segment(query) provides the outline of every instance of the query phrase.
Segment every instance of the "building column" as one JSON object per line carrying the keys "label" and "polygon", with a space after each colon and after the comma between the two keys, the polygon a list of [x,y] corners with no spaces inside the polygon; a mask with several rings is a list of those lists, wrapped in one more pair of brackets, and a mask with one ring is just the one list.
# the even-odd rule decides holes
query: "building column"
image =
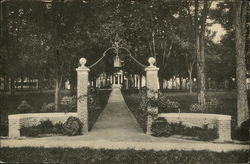
{"label": "building column", "polygon": [[82,130],[82,134],[87,134],[88,132],[88,111],[87,102],[88,84],[88,76],[90,69],[85,66],[86,62],[86,60],[85,58],[81,58],[79,62],[80,62],[81,66],[76,69],[77,73],[77,115],[80,120],[83,124]]}
{"label": "building column", "polygon": [[121,73],[121,83],[123,83],[124,78],[123,71]]}

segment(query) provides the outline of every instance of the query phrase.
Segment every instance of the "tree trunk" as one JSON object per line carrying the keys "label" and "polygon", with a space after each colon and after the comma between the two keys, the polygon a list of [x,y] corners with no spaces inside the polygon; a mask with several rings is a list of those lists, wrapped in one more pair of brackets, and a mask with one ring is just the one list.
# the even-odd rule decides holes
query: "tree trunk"
{"label": "tree trunk", "polygon": [[178,89],[182,90],[183,89],[182,84],[183,86],[183,78],[181,77],[179,77],[180,83],[180,88]]}
{"label": "tree trunk", "polygon": [[175,78],[173,76],[172,81],[172,89],[175,89],[175,85],[174,87],[175,83],[174,85]]}
{"label": "tree trunk", "polygon": [[59,108],[60,102],[59,103],[60,99],[60,82],[57,78],[55,81],[55,111],[58,112],[59,112]]}
{"label": "tree trunk", "polygon": [[160,91],[161,90],[165,89],[163,87],[164,79],[163,78],[159,78]]}
{"label": "tree trunk", "polygon": [[139,78],[140,83],[140,88],[142,88],[142,77],[141,73],[139,77],[140,79]]}
{"label": "tree trunk", "polygon": [[24,82],[24,78],[22,76],[21,78],[21,90],[23,90]]}
{"label": "tree trunk", "polygon": [[73,95],[74,95],[75,91],[75,85],[76,87],[75,82],[75,80],[74,82],[71,78],[70,85],[70,94]]}
{"label": "tree trunk", "polygon": [[206,102],[205,97],[205,60],[204,45],[204,41],[206,22],[209,6],[208,4],[208,0],[206,0],[204,1],[203,8],[200,20],[198,19],[199,1],[197,0],[195,2],[195,26],[196,44],[197,62],[197,81],[198,103],[202,105],[205,105]]}
{"label": "tree trunk", "polygon": [[11,77],[11,83],[10,92],[11,96],[15,95],[15,81],[13,77]]}
{"label": "tree trunk", "polygon": [[8,91],[9,89],[9,77],[7,76],[5,76],[4,81],[4,91]]}
{"label": "tree trunk", "polygon": [[245,47],[246,39],[245,41],[246,27],[246,20],[247,6],[247,2],[244,0],[235,0],[234,4],[235,12],[234,18],[235,23],[235,27],[236,33],[235,32],[236,55],[236,74],[237,94],[237,125],[239,126],[245,121],[250,118],[249,117],[249,113],[247,96],[246,77],[246,64]]}
{"label": "tree trunk", "polygon": [[97,80],[96,82],[96,78],[97,77],[93,76],[93,86],[96,90],[96,84]]}
{"label": "tree trunk", "polygon": [[204,72],[205,68],[205,62],[204,45],[204,40],[205,30],[203,34],[201,34],[200,44],[201,42],[200,47],[201,47],[200,52],[198,55],[199,62],[196,63],[200,63],[198,65],[198,71],[197,71],[199,75],[199,79],[198,84],[199,82],[198,93],[198,100],[199,104],[204,105],[206,103],[205,96],[205,70]]}
{"label": "tree trunk", "polygon": [[192,93],[193,87],[192,75],[192,71],[188,71],[189,75],[189,93]]}

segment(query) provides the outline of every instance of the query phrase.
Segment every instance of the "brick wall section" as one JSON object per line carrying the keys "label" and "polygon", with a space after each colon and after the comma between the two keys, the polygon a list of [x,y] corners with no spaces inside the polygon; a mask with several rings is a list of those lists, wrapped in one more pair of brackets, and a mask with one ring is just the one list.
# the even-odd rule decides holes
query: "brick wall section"
{"label": "brick wall section", "polygon": [[193,126],[198,127],[202,127],[207,124],[209,128],[217,128],[218,130],[218,134],[219,138],[216,140],[221,142],[230,141],[231,141],[231,116],[225,115],[211,114],[191,113],[162,113],[157,115],[159,116],[157,117],[164,117],[168,122],[173,123],[177,123],[181,122],[185,125],[191,127]]}
{"label": "brick wall section", "polygon": [[42,121],[48,120],[52,121],[53,124],[61,122],[62,123],[64,123],[67,119],[68,117],[72,116],[77,117],[77,113],[31,113],[27,114],[20,114],[10,115],[8,116],[9,126],[9,137],[13,138],[18,137],[20,137],[20,128],[25,127],[30,127],[36,125],[37,125]]}

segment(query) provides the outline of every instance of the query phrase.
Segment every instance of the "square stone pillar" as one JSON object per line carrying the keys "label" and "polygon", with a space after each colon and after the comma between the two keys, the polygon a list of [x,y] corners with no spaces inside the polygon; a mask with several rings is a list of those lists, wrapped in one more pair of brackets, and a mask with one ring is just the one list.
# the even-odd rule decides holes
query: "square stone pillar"
{"label": "square stone pillar", "polygon": [[9,137],[12,138],[16,138],[20,137],[20,133],[21,125],[20,118],[17,116],[13,116],[9,115],[8,118],[9,133],[8,131],[9,135]]}
{"label": "square stone pillar", "polygon": [[220,116],[217,121],[218,134],[218,138],[217,141],[222,142],[232,141],[231,136],[231,116]]}
{"label": "square stone pillar", "polygon": [[81,66],[76,69],[77,73],[77,115],[80,120],[83,124],[82,130],[82,134],[87,134],[88,132],[88,108],[87,103],[88,85],[88,80],[89,68],[88,68],[84,65],[86,64],[86,60],[85,58],[81,58],[80,61]]}
{"label": "square stone pillar", "polygon": [[[148,90],[147,92],[147,96],[148,98],[152,98],[153,97],[158,98],[158,94],[159,84],[158,74],[159,68],[158,69],[155,65],[154,67],[155,59],[152,57],[151,56],[148,60],[150,66],[149,66],[145,68],[146,74],[146,86]],[[147,129],[146,133],[150,135],[152,134],[151,129],[152,124],[154,120],[153,116],[148,114],[147,119]],[[158,114],[158,108],[149,106],[147,110],[147,112],[154,113]]]}

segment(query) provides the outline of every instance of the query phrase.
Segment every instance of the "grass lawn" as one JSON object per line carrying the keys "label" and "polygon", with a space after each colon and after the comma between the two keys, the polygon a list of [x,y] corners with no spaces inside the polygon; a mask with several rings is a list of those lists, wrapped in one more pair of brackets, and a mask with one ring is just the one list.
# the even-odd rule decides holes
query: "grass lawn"
{"label": "grass lawn", "polygon": [[11,163],[71,163],[145,163],[153,164],[181,163],[216,163],[220,164],[225,163],[246,163],[249,159],[249,151],[241,151],[221,152],[199,151],[180,151],[176,150],[166,151],[160,151],[146,150],[138,151],[130,149],[126,150],[113,150],[101,149],[79,148],[74,149],[72,148],[36,148],[25,147],[21,148],[1,148],[0,153],[0,161]]}
{"label": "grass lawn", "polygon": [[141,127],[144,132],[146,132],[146,130],[147,122],[146,124],[147,117],[144,113],[139,110],[138,111],[140,104],[140,97],[138,93],[134,94],[130,94],[129,92],[129,94],[123,91],[123,96],[125,101],[131,112],[132,112],[138,123]]}
{"label": "grass lawn", "polygon": [[100,114],[103,110],[105,107],[108,101],[110,93],[111,93],[111,90],[98,90],[97,93],[97,99],[96,97],[97,107],[94,111],[90,111],[89,109],[88,114],[89,126],[89,130],[91,130],[98,118]]}
{"label": "grass lawn", "polygon": [[[20,113],[16,109],[21,102],[21,101],[24,96],[23,94],[18,94],[14,96],[6,95],[0,95],[0,105],[1,103],[0,110],[0,136],[7,136],[8,134],[8,115],[12,114],[16,114]],[[33,108],[32,114],[33,113],[39,113],[43,103],[50,103],[54,101],[54,93],[25,93],[25,96],[27,101]],[[99,90],[97,93],[97,104],[99,107],[93,112],[89,112],[89,127],[92,128],[100,113],[104,108],[106,104],[109,97],[110,91],[111,90]],[[68,92],[61,92],[61,97],[65,96],[69,94]]]}

